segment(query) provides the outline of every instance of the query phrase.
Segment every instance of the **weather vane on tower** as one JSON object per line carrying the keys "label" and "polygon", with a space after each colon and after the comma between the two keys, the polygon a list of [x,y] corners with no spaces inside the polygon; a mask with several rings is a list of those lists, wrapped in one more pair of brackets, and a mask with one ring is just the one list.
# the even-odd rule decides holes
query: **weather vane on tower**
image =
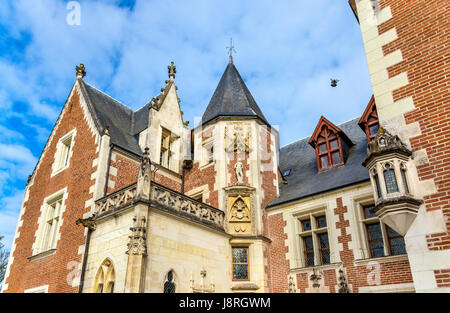
{"label": "weather vane on tower", "polygon": [[229,50],[229,63],[231,64],[233,63],[233,59],[232,56],[233,50],[236,54],[236,50],[235,50],[233,45],[232,42],[232,38],[230,38],[230,45],[229,47],[225,47]]}

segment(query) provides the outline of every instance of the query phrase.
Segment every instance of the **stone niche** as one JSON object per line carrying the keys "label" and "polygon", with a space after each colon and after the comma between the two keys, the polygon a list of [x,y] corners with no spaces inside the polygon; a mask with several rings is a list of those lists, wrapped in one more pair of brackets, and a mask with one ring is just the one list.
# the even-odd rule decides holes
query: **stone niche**
{"label": "stone niche", "polygon": [[227,229],[229,233],[239,235],[249,235],[254,233],[253,225],[254,215],[254,204],[253,206],[255,188],[242,185],[233,186],[224,188],[225,192],[227,212],[226,217],[227,223]]}

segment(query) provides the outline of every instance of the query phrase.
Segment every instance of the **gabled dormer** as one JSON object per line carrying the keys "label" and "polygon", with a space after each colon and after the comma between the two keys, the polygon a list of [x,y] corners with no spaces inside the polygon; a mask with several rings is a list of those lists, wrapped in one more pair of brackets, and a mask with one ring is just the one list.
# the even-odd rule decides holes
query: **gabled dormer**
{"label": "gabled dormer", "polygon": [[308,143],[316,150],[317,166],[318,170],[321,171],[344,164],[350,148],[353,144],[343,131],[325,118],[322,115]]}
{"label": "gabled dormer", "polygon": [[358,123],[358,124],[365,133],[367,138],[368,142],[372,141],[375,136],[377,133],[379,128],[379,124],[378,117],[374,96],[372,96],[361,118]]}

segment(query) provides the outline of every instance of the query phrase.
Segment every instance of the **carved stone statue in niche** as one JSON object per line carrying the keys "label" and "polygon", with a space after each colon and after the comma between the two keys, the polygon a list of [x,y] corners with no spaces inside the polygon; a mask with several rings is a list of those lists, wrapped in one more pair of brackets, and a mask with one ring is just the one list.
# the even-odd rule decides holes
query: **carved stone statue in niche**
{"label": "carved stone statue in niche", "polygon": [[235,169],[237,181],[237,185],[243,185],[243,166],[242,162],[238,161],[235,165]]}

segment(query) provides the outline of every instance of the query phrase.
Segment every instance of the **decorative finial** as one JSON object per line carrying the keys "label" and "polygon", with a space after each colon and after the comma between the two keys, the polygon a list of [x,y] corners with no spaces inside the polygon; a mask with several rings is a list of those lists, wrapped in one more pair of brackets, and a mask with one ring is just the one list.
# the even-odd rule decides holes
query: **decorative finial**
{"label": "decorative finial", "polygon": [[86,73],[84,64],[80,64],[80,66],[76,66],[76,74],[77,78],[78,78],[82,79],[85,75],[86,77]]}
{"label": "decorative finial", "polygon": [[169,79],[172,81],[174,80],[176,72],[176,66],[174,66],[174,62],[172,61],[170,66],[168,66]]}
{"label": "decorative finial", "polygon": [[232,52],[234,52],[232,51],[236,52],[232,43],[232,38],[230,38],[230,45],[229,47],[225,47],[229,50],[229,63],[232,64],[233,64]]}

